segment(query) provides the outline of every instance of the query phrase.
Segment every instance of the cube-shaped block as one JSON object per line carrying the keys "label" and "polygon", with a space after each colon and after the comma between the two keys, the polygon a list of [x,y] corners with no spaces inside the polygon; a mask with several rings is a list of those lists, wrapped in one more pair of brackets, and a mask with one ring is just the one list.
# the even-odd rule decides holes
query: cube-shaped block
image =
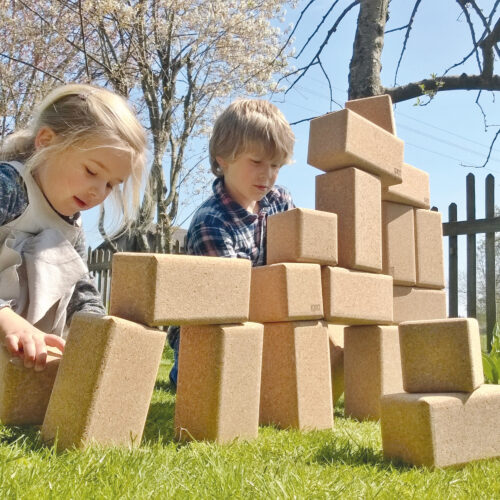
{"label": "cube-shaped block", "polygon": [[21,359],[16,357],[14,359],[4,347],[0,347],[0,420],[2,424],[11,425],[40,425],[43,421],[61,358],[61,352],[57,349],[50,346],[47,350],[47,363],[45,369],[39,372],[31,368],[25,368]]}
{"label": "cube-shaped block", "polygon": [[500,457],[500,433],[498,429],[498,416],[500,412],[500,385],[484,385],[472,393],[396,394],[384,396],[381,402],[381,427],[384,458],[401,461],[416,465],[443,467],[462,464],[475,460]]}
{"label": "cube-shaped block", "polygon": [[49,444],[57,442],[57,448],[84,447],[93,442],[103,445],[139,446],[141,439],[165,342],[165,333],[117,317],[78,313],[73,317],[66,345],[42,427],[42,439]]}
{"label": "cube-shaped block", "polygon": [[417,280],[416,284],[420,287],[441,289],[445,287],[443,247],[443,235],[441,214],[438,212],[420,209],[415,209],[415,229],[416,251],[416,263],[417,269],[416,276]]}
{"label": "cube-shaped block", "polygon": [[294,321],[323,318],[323,305],[321,287],[321,273],[319,264],[284,263],[252,268],[251,279],[250,310],[250,320],[262,323],[273,322]]}
{"label": "cube-shaped block", "polygon": [[338,265],[347,268],[373,272],[380,272],[382,268],[382,231],[380,182],[377,177],[356,168],[347,168],[316,176],[316,209],[323,211],[336,213],[338,217]]}
{"label": "cube-shaped block", "polygon": [[323,266],[322,271],[323,305],[327,321],[340,324],[382,324],[393,323],[393,284],[392,277],[385,275],[360,272],[337,267]]}
{"label": "cube-shaped block", "polygon": [[184,255],[127,253],[116,253],[113,257],[113,271],[110,304],[110,314],[152,326],[158,325],[209,324],[239,323],[247,320],[248,316],[251,264],[250,260]]}
{"label": "cube-shaped block", "polygon": [[392,276],[395,285],[415,286],[416,282],[415,239],[414,224],[414,213],[413,208],[405,205],[388,202],[382,202],[382,227],[383,257],[383,272]]}
{"label": "cube-shaped block", "polygon": [[352,326],[346,328],[344,334],[344,376],[345,390],[344,394],[345,414],[359,420],[371,419],[377,421],[380,417],[380,397],[387,394],[403,392],[401,365],[401,358],[399,350],[399,335],[397,326]]}
{"label": "cube-shaped block", "polygon": [[354,111],[385,130],[394,135],[396,135],[396,131],[391,95],[385,94],[381,95],[368,97],[347,101],[345,104],[345,108]]}
{"label": "cube-shaped block", "polygon": [[179,370],[175,414],[175,431],[177,439],[184,440],[194,439],[215,441],[220,443],[229,442],[236,438],[249,439],[257,437],[259,417],[259,404],[261,381],[263,325],[255,323],[247,322],[243,324],[223,325],[188,325],[181,328],[179,359]]}
{"label": "cube-shaped block", "polygon": [[390,185],[402,183],[401,171],[403,160],[403,141],[350,109],[339,110],[314,119],[310,123],[310,128],[308,154],[308,163],[324,171],[330,171],[346,167],[353,166],[374,174],[380,177],[383,185]]}
{"label": "cube-shaped block", "polygon": [[334,405],[344,392],[344,332],[345,326],[331,323],[327,323],[328,327],[329,348],[332,383],[332,396]]}
{"label": "cube-shaped block", "polygon": [[326,323],[321,321],[307,322],[269,323],[264,325],[264,341],[262,371],[262,384],[260,404],[260,424],[274,424],[282,428],[313,429],[328,429],[333,427],[333,407],[327,329]]}
{"label": "cube-shaped block", "polygon": [[315,263],[333,266],[337,264],[338,257],[337,244],[337,215],[332,213],[300,208],[296,208],[291,210],[275,214],[268,218],[267,227],[267,264],[287,262],[294,262]]}
{"label": "cube-shaped block", "polygon": [[472,392],[484,382],[480,336],[477,320],[472,318],[451,318],[442,320],[418,321],[404,322],[399,325],[404,388],[406,392],[416,393],[433,392]]}
{"label": "cube-shaped block", "polygon": [[402,171],[402,183],[390,186],[386,186],[382,187],[382,200],[403,204],[424,209],[430,209],[430,194],[429,173],[403,162]]}
{"label": "cube-shaped block", "polygon": [[446,294],[445,290],[436,290],[413,287],[401,286],[393,286],[394,323],[398,324],[404,321],[429,320],[432,319],[443,319],[447,317],[447,313]]}

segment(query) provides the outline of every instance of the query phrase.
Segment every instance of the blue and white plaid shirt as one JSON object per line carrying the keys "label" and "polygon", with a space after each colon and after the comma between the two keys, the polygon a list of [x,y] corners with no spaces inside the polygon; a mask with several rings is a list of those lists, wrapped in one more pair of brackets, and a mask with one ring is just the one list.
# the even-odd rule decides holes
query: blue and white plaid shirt
{"label": "blue and white plaid shirt", "polygon": [[249,212],[231,198],[225,188],[224,178],[217,178],[212,185],[214,194],[201,205],[194,215],[187,234],[187,254],[239,258],[245,258],[251,260],[253,266],[266,265],[266,229],[268,216],[295,208],[290,194],[286,189],[280,186],[274,186],[271,190],[259,203],[259,213],[255,214]]}

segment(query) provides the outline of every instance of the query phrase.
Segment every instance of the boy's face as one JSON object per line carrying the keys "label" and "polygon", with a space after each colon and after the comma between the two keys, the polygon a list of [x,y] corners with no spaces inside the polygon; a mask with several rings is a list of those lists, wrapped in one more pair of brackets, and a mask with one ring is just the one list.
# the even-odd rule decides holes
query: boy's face
{"label": "boy's face", "polygon": [[274,160],[267,158],[265,153],[251,150],[242,153],[233,160],[226,160],[220,157],[215,157],[224,172],[225,186],[231,197],[244,208],[250,212],[254,213],[258,211],[258,207],[257,203],[272,189],[276,181],[281,164]]}

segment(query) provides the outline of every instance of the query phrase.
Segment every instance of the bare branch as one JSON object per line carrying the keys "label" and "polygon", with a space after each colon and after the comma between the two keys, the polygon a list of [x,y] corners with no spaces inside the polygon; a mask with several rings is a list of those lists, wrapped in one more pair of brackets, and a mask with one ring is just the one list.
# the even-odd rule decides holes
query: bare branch
{"label": "bare branch", "polygon": [[80,20],[80,26],[82,43],[83,55],[84,55],[85,67],[88,80],[89,82],[91,79],[89,68],[86,47],[86,39],[84,30],[83,19],[81,1],[82,0],[78,0],[78,12]]}
{"label": "bare branch", "polygon": [[490,145],[489,151],[486,159],[482,165],[478,166],[462,164],[460,165],[467,168],[477,168],[475,169],[483,168],[488,164],[493,148],[494,145],[497,139],[500,134],[500,128],[499,128],[496,133]]}
{"label": "bare branch", "polygon": [[52,78],[60,82],[61,83],[66,83],[62,79],[49,72],[38,67],[26,61],[24,61],[8,55],[9,54],[0,53],[0,57],[1,56],[5,58],[14,62],[20,63],[27,66]]}
{"label": "bare branch", "polygon": [[475,32],[473,24],[467,8],[467,5],[470,3],[469,0],[457,0],[457,2],[460,6],[463,12],[465,17],[471,33],[471,37],[473,42],[474,52],[476,56],[476,60],[478,65],[479,71],[482,72],[482,66],[479,58],[479,54],[477,48],[478,48],[478,44],[476,40]]}
{"label": "bare branch", "polygon": [[400,31],[407,28],[409,26],[408,24],[400,27],[385,31],[385,34],[388,34],[393,32]]}
{"label": "bare branch", "polygon": [[494,28],[491,32],[480,44],[481,49],[483,53],[483,58],[484,68],[482,73],[485,78],[489,78],[493,75],[494,61],[495,57],[494,56],[493,49],[500,40],[500,18],[496,24]]}

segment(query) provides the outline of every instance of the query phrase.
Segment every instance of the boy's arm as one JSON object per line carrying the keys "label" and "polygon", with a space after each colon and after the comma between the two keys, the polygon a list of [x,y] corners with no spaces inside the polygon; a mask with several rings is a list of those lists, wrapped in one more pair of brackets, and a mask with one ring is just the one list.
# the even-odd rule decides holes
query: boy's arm
{"label": "boy's arm", "polygon": [[238,257],[234,247],[234,243],[233,239],[229,233],[221,224],[217,224],[208,220],[197,224],[189,229],[187,248],[187,253],[192,255],[225,257],[234,258]]}
{"label": "boy's arm", "polygon": [[28,199],[21,176],[12,166],[0,163],[0,225],[6,224],[15,219],[24,212],[28,203]]}

